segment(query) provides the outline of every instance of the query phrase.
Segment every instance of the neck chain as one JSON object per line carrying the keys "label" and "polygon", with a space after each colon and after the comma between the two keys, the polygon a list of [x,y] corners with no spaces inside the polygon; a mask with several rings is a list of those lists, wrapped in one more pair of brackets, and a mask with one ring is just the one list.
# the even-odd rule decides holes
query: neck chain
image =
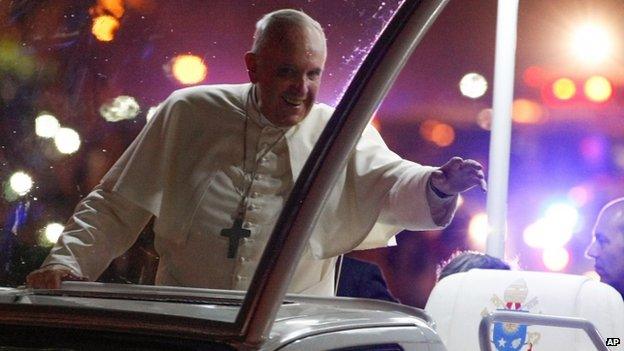
{"label": "neck chain", "polygon": [[[276,140],[271,143],[255,160],[253,169],[248,172],[247,168],[248,144],[247,146],[248,126],[250,117],[246,109],[244,124],[243,147],[243,158],[242,167],[245,185],[241,193],[242,197],[237,212],[237,218],[243,219],[248,205],[249,194],[259,166],[258,162],[275,147],[285,136],[287,130],[283,131]],[[253,89],[249,95],[248,99],[252,99]],[[251,101],[248,101],[248,109],[250,107]]]}
{"label": "neck chain", "polygon": [[250,117],[248,112],[251,107],[253,88],[248,95],[245,113],[243,141],[243,162],[242,164],[243,176],[245,184],[244,189],[241,193],[242,197],[237,210],[237,213],[231,228],[225,228],[221,230],[221,236],[228,237],[229,241],[227,258],[236,258],[239,243],[240,239],[251,236],[251,231],[243,227],[243,222],[248,204],[249,193],[258,169],[258,163],[267,153],[273,149],[276,145],[286,135],[286,130],[269,146],[262,153],[255,161],[253,169],[250,173],[247,172],[246,165],[248,149],[247,145],[248,125]]}

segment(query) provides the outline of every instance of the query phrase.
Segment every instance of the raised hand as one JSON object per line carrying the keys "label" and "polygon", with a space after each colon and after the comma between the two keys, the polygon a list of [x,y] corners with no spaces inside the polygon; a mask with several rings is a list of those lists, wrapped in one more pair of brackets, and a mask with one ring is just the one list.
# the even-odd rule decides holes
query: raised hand
{"label": "raised hand", "polygon": [[448,162],[432,173],[430,180],[432,185],[438,190],[448,195],[454,195],[470,189],[475,186],[479,186],[483,191],[487,191],[487,187],[482,165],[476,161],[469,159],[464,160],[459,157],[453,157]]}

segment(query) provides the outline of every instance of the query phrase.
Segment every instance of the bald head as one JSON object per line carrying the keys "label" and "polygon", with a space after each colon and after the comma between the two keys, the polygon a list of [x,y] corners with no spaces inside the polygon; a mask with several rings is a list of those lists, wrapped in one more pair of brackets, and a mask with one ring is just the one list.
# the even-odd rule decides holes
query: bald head
{"label": "bald head", "polygon": [[595,260],[595,270],[600,276],[602,281],[615,287],[620,293],[624,293],[624,262],[621,258],[624,254],[624,198],[620,198],[610,202],[602,208],[595,223],[593,231],[593,240],[587,250],[587,255]]}
{"label": "bald head", "polygon": [[598,217],[597,225],[601,219],[615,225],[620,226],[624,223],[624,198],[619,198],[609,202],[602,208]]}

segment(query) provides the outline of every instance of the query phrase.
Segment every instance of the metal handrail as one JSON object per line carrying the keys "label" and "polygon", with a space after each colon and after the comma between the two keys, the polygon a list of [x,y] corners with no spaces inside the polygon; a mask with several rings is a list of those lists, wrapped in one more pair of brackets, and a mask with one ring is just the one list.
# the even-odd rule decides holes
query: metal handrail
{"label": "metal handrail", "polygon": [[501,322],[530,325],[537,325],[577,329],[581,329],[585,331],[598,351],[609,351],[604,340],[594,325],[589,321],[582,318],[547,315],[541,315],[529,313],[521,313],[509,311],[494,311],[483,317],[479,326],[479,342],[481,351],[492,351],[490,339],[489,337],[491,325],[495,322]]}

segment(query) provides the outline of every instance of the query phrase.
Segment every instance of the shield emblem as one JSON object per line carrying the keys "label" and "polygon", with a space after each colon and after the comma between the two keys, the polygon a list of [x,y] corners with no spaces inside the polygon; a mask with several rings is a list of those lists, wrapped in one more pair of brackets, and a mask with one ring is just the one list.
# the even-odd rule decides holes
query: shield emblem
{"label": "shield emblem", "polygon": [[527,335],[527,326],[522,324],[506,323],[499,322],[494,324],[493,329],[493,336],[492,341],[497,351],[517,351],[522,349],[526,343]]}

